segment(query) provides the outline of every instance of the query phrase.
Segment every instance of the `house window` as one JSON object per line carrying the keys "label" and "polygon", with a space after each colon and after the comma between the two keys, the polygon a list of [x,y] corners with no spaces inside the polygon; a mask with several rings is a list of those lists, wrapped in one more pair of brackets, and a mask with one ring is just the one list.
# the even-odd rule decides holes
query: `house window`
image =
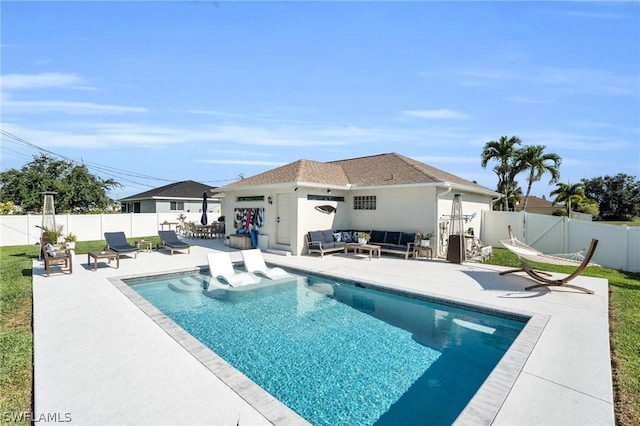
{"label": "house window", "polygon": [[242,196],[236,197],[236,201],[238,202],[249,201],[264,201],[265,197],[263,195],[261,196]]}
{"label": "house window", "polygon": [[184,209],[184,202],[170,202],[170,210],[175,211],[183,211]]}
{"label": "house window", "polygon": [[376,210],[376,196],[354,196],[354,210]]}
{"label": "house window", "polygon": [[121,213],[140,213],[141,209],[140,206],[140,202],[135,202],[133,203],[121,203]]}

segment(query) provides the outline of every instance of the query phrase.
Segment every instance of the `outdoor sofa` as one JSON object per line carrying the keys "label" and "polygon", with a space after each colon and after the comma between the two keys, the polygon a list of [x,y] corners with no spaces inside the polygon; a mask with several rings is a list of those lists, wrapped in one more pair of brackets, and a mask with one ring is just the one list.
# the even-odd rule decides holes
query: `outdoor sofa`
{"label": "outdoor sofa", "polygon": [[373,230],[369,233],[371,237],[368,244],[375,245],[379,245],[382,253],[395,254],[403,255],[407,260],[410,255],[413,255],[413,247],[417,237],[417,233],[394,231]]}
{"label": "outdoor sofa", "polygon": [[365,232],[371,236],[368,244],[380,246],[381,253],[396,254],[403,255],[406,259],[413,254],[413,247],[418,233],[413,232],[389,231],[374,230],[370,231],[340,230],[338,231],[326,230],[320,231],[309,231],[306,236],[308,253],[318,253],[322,256],[326,253],[338,251],[343,251],[347,243],[358,243],[358,232]]}

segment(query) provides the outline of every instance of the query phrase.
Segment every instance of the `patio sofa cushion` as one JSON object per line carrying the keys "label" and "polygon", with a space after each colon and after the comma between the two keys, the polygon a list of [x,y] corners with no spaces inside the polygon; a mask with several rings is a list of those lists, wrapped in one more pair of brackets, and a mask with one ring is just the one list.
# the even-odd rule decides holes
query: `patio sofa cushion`
{"label": "patio sofa cushion", "polygon": [[409,243],[415,243],[415,242],[417,235],[416,233],[412,233],[402,232],[400,237],[399,244],[400,245],[406,245]]}
{"label": "patio sofa cushion", "polygon": [[385,243],[385,239],[386,231],[374,230],[372,230],[370,234],[371,238],[370,238],[369,242],[373,244],[383,244]]}

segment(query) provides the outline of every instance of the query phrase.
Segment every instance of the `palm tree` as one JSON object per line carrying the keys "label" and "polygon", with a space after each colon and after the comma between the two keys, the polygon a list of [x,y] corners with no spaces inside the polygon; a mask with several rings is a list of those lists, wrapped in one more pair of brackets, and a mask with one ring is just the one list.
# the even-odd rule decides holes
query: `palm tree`
{"label": "palm tree", "polygon": [[515,207],[517,202],[521,199],[522,195],[522,191],[521,187],[516,183],[518,182],[513,182],[513,184],[510,184],[507,189],[507,199],[510,206],[513,206],[513,211],[515,211]]}
{"label": "palm tree", "polygon": [[516,162],[519,166],[515,167],[520,171],[528,170],[529,172],[527,179],[528,183],[527,189],[524,201],[523,210],[526,211],[527,204],[533,183],[541,180],[542,176],[546,173],[552,174],[549,184],[556,183],[560,177],[559,168],[562,161],[561,157],[554,153],[545,153],[543,149],[547,148],[543,145],[527,146],[518,151]]}
{"label": "palm tree", "polygon": [[560,183],[556,183],[556,189],[549,194],[552,195],[557,195],[556,196],[553,202],[556,203],[565,202],[567,210],[567,217],[570,217],[572,209],[571,210],[572,201],[577,203],[584,199],[584,188],[582,183],[570,184]]}
{"label": "palm tree", "polygon": [[521,140],[516,136],[509,137],[502,135],[498,141],[490,141],[486,143],[483,149],[481,157],[481,167],[486,168],[488,162],[493,160],[499,163],[492,169],[498,175],[498,184],[497,189],[503,196],[503,202],[504,210],[508,212],[508,196],[507,192],[510,184],[512,184],[514,175],[511,173],[514,165],[514,161],[517,151],[515,146],[521,144]]}

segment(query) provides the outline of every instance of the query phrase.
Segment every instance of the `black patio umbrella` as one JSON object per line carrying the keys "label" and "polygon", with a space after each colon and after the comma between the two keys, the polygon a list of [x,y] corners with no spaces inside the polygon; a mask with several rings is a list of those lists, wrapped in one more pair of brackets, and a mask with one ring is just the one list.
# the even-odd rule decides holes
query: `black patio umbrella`
{"label": "black patio umbrella", "polygon": [[207,225],[208,221],[207,214],[207,193],[205,192],[204,191],[203,196],[202,213],[201,220],[201,224],[203,225]]}

